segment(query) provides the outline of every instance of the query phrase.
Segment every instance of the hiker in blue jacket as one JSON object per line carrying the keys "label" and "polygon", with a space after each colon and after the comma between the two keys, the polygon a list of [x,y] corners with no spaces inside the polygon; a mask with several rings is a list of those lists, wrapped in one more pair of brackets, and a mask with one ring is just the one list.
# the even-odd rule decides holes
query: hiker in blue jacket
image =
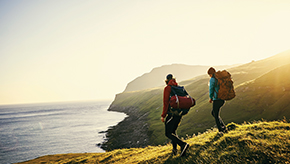
{"label": "hiker in blue jacket", "polygon": [[211,77],[209,83],[209,102],[212,103],[213,103],[212,111],[211,113],[215,119],[217,127],[219,131],[219,132],[223,133],[227,132],[227,130],[226,126],[222,120],[220,116],[220,112],[221,108],[225,103],[225,100],[219,99],[218,96],[219,88],[218,81],[215,77],[216,70],[212,67],[208,69],[208,75]]}

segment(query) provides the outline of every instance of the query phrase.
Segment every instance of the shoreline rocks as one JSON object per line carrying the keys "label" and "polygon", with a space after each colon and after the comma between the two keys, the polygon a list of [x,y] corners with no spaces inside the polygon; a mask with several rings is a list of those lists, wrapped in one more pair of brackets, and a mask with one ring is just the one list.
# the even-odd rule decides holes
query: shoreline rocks
{"label": "shoreline rocks", "polygon": [[119,107],[115,105],[111,105],[108,110],[109,111],[113,111],[126,113],[129,116],[124,119],[124,120],[120,122],[115,126],[111,126],[106,132],[106,138],[104,142],[100,144],[99,144],[101,148],[107,151],[110,151],[116,149],[126,148],[130,148],[145,147],[149,145],[150,141],[150,139],[148,133],[149,126],[147,122],[147,117],[148,113],[140,113],[138,108],[134,107]]}

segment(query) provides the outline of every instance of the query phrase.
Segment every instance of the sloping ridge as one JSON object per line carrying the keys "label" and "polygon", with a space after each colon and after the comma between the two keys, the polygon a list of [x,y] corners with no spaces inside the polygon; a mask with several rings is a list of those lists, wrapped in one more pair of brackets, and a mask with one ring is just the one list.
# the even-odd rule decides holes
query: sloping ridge
{"label": "sloping ridge", "polygon": [[[173,64],[171,65],[166,65],[152,69],[153,70],[148,73],[146,73],[139,77],[138,77],[127,84],[126,88],[125,88],[124,92],[135,91],[157,87],[163,86],[166,75],[170,73],[172,74],[180,81],[186,80],[199,75],[205,74],[209,66],[190,65],[178,64]],[[216,66],[216,68],[221,69],[225,69],[233,66]]]}
{"label": "sloping ridge", "polygon": [[[290,50],[263,60],[251,62],[240,66],[228,69],[232,75],[237,96],[232,100],[226,102],[221,112],[221,116],[225,123],[233,122],[238,123],[242,123],[245,121],[250,121],[263,119],[272,120],[283,119],[283,117],[290,118],[289,90],[290,78],[289,80]],[[121,146],[114,148],[127,147],[138,147],[142,146],[163,144],[168,141],[164,134],[164,125],[160,120],[160,116],[162,112],[162,99],[163,87],[158,88],[132,92],[125,92],[117,95],[109,110],[125,112],[131,117],[135,118],[134,122],[127,121],[126,119],[121,123],[111,129],[107,136],[108,138],[107,143],[114,146],[111,149],[115,146]],[[214,120],[210,113],[211,113],[212,104],[208,103],[208,77],[206,74],[187,80],[185,87],[189,94],[197,100],[197,105],[192,108],[187,115],[183,117],[182,123],[178,129],[179,136],[183,137],[205,131],[205,130],[215,126]],[[142,133],[146,134],[148,138],[142,138],[146,142],[140,142],[140,137],[132,138],[135,129],[145,129]],[[125,144],[119,145],[118,137],[126,138],[126,143],[133,141],[134,144]],[[122,126],[125,121],[127,125],[132,125],[139,121],[139,123],[132,127]],[[118,131],[123,133],[113,133]]]}
{"label": "sloping ridge", "polygon": [[[290,118],[290,100],[289,102],[290,94],[290,75],[289,77],[290,69],[290,64],[288,64],[277,68],[267,73],[256,79],[252,82],[238,88],[237,90],[240,94],[240,103],[245,104],[242,110],[246,111],[250,111],[250,113],[254,114],[252,118],[255,119],[263,118],[268,120],[281,119],[284,117]],[[250,101],[247,97],[247,95],[252,95]]]}

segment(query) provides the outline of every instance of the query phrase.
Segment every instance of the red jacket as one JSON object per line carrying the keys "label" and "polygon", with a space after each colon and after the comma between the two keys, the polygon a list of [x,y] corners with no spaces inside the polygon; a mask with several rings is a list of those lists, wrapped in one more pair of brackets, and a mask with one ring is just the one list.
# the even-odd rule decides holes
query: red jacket
{"label": "red jacket", "polygon": [[171,86],[174,85],[172,86],[176,86],[178,85],[175,80],[176,79],[171,79],[168,83],[166,87],[164,88],[163,97],[163,111],[161,117],[165,118],[167,114],[167,112],[169,108],[169,102],[170,98]]}

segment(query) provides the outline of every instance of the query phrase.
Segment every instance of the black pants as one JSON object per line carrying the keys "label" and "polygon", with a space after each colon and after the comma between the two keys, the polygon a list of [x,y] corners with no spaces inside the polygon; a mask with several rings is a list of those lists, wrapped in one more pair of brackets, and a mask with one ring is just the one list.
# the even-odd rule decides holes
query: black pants
{"label": "black pants", "polygon": [[166,137],[167,137],[172,141],[173,149],[177,149],[177,145],[182,146],[186,144],[186,143],[179,139],[176,133],[177,128],[181,120],[182,116],[172,116],[171,114],[166,117],[165,126],[165,133]]}
{"label": "black pants", "polygon": [[219,131],[219,132],[223,132],[226,128],[226,127],[221,118],[219,112],[220,114],[220,110],[223,105],[224,105],[225,101],[223,100],[215,100],[214,99],[213,104],[212,114],[215,119],[217,127]]}

